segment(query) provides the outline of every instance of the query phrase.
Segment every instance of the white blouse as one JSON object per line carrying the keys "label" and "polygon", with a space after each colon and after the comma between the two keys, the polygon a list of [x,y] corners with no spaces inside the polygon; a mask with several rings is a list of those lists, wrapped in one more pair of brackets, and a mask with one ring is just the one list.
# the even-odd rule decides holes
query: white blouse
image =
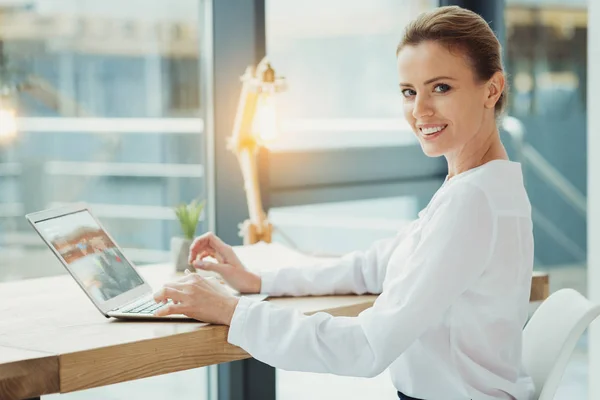
{"label": "white blouse", "polygon": [[521,362],[522,330],[527,319],[533,261],[533,244],[531,208],[523,183],[521,167],[517,162],[495,160],[446,180],[417,219],[394,237],[377,242],[365,252],[354,252],[325,265],[270,271],[262,275],[262,292],[275,296],[292,296],[363,293],[380,294],[373,306],[356,317],[333,317],[323,312],[308,316],[292,309],[277,307],[270,303],[241,298],[235,311],[227,341],[244,349],[256,359],[281,369],[328,373],[351,376],[374,377],[388,367],[395,387],[406,395],[427,400],[453,400],[530,399],[534,383],[523,371]]}

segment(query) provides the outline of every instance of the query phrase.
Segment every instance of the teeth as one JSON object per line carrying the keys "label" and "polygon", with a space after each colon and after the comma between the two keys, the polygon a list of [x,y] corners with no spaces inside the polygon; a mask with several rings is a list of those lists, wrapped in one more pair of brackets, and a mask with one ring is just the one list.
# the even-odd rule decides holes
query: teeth
{"label": "teeth", "polygon": [[421,128],[421,130],[424,134],[428,135],[436,133],[440,131],[446,127],[444,126],[440,126],[436,127],[426,128]]}

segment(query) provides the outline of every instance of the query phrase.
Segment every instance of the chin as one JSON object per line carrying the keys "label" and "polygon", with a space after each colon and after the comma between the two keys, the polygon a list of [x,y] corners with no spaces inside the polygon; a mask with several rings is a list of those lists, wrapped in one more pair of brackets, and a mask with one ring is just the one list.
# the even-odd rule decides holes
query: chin
{"label": "chin", "polygon": [[421,143],[422,150],[424,154],[428,157],[433,158],[443,156],[445,153],[442,149],[436,146],[429,146],[426,144]]}

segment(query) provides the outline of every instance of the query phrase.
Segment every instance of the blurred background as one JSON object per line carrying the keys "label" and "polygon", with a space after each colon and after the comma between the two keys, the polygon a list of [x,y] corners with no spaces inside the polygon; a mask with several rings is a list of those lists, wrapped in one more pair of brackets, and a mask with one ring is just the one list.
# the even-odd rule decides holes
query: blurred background
{"label": "blurred background", "polygon": [[[277,72],[285,76],[289,89],[278,98],[281,133],[269,150],[269,160],[286,167],[270,173],[271,184],[264,184],[265,206],[275,227],[274,240],[311,254],[338,254],[368,247],[374,240],[391,235],[419,212],[444,179],[445,160],[426,159],[403,118],[396,73],[395,49],[407,22],[421,12],[438,6],[437,0],[269,0],[246,2],[227,0],[0,0],[0,83],[14,90],[2,106],[16,113],[16,136],[0,139],[0,282],[61,274],[65,272],[24,219],[25,214],[58,205],[86,201],[132,261],[140,265],[169,261],[171,238],[180,232],[172,207],[199,197],[208,201],[198,232],[214,230],[231,244],[240,244],[237,224],[248,216],[239,169],[224,142],[230,133],[244,68],[267,54]],[[521,162],[533,209],[536,269],[550,272],[551,291],[568,286],[587,294],[587,68],[588,4],[584,0],[508,0],[491,2],[501,7],[503,23],[496,26],[504,48],[504,62],[511,92],[501,134],[513,160]],[[220,398],[216,383],[220,371],[213,366],[65,395],[50,395],[43,398],[88,399],[171,398],[186,399]],[[284,400],[346,398],[396,398],[387,374],[368,380],[277,371],[277,397]],[[557,399],[584,399],[588,394],[587,338],[585,334],[573,357]],[[372,160],[368,174],[363,167],[365,160]],[[398,173],[392,178],[385,173],[392,168]]]}

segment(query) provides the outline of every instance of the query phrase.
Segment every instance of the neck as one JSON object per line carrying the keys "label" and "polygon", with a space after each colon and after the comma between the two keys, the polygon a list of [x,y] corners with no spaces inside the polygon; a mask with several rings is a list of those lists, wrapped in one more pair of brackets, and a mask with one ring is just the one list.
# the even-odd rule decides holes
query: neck
{"label": "neck", "polygon": [[506,151],[501,141],[495,122],[492,127],[486,133],[482,132],[458,151],[452,154],[447,154],[446,157],[448,164],[448,180],[454,176],[484,164],[490,161],[499,159],[504,160],[509,159]]}

